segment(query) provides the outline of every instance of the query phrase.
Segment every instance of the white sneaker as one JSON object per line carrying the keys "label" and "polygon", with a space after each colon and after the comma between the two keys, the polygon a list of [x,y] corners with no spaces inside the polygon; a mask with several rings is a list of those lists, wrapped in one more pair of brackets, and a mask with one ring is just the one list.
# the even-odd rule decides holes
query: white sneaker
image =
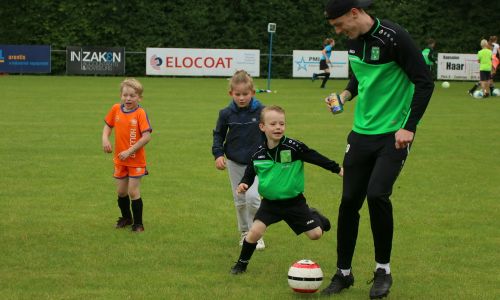
{"label": "white sneaker", "polygon": [[243,244],[243,242],[248,233],[249,232],[241,232],[239,244],[239,246],[242,246]]}
{"label": "white sneaker", "polygon": [[265,244],[263,240],[263,238],[262,238],[258,240],[257,243],[256,249],[259,250],[264,250],[265,248]]}

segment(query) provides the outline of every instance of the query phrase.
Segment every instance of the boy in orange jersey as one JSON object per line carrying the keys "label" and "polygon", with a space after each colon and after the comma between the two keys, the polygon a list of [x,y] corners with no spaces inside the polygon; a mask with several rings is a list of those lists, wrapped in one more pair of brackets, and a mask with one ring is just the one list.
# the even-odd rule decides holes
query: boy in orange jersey
{"label": "boy in orange jersey", "polygon": [[[132,78],[127,78],[121,84],[121,102],[114,105],[106,116],[102,136],[102,144],[104,152],[112,154],[113,150],[109,138],[113,128],[115,128],[114,175],[117,185],[118,203],[122,216],[117,220],[116,228],[123,228],[132,224],[132,232],[140,232],[144,231],[142,219],[143,204],[140,192],[140,183],[141,177],[148,174],[146,167],[145,151],[144,147],[151,139],[151,135],[152,129],[146,113],[139,103],[142,99],[143,87],[141,83],[137,80]],[[130,198],[132,201],[132,214],[130,210]]]}

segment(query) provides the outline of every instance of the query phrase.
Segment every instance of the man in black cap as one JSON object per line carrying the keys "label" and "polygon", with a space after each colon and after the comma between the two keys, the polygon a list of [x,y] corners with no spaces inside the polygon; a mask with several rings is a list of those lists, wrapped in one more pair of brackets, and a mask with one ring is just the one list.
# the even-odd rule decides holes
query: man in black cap
{"label": "man in black cap", "polygon": [[434,83],[420,51],[404,28],[387,20],[380,20],[369,15],[365,10],[373,1],[353,0],[329,0],[324,14],[337,33],[348,35],[348,53],[352,76],[346,88],[339,96],[343,104],[357,96],[352,130],[348,137],[344,161],[343,194],[339,209],[337,237],[337,270],[330,284],[322,293],[327,295],[336,294],[350,287],[354,282],[351,266],[358,232],[359,220],[359,211],[366,197],[368,203],[372,233],[374,241],[376,265],[370,295],[371,299],[383,298],[388,295],[392,282],[390,263],[393,233],[392,205],[389,198],[396,180],[410,151],[418,123],[425,111],[434,89]]}

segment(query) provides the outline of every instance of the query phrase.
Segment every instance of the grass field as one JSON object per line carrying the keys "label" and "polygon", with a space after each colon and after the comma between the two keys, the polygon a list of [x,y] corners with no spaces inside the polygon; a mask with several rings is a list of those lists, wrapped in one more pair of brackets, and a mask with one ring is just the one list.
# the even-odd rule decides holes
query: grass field
{"label": "grass field", "polygon": [[[11,76],[0,77],[0,96],[3,113],[0,123],[5,136],[0,145],[2,168],[0,179],[0,299],[310,299],[320,295],[295,295],[288,287],[286,277],[289,266],[295,260],[309,258],[319,262],[325,274],[324,288],[335,270],[336,254],[335,229],[318,241],[310,241],[303,235],[296,237],[284,222],[271,226],[265,237],[267,248],[253,256],[248,272],[242,276],[229,276],[229,269],[239,255],[238,235],[227,173],[216,170],[211,152],[212,132],[219,110],[229,103],[226,79],[140,78],[145,87],[143,105],[148,113],[154,130],[147,152],[149,175],[142,181],[145,231],[142,235],[113,228],[119,213],[112,176],[112,156],[101,151],[101,136],[104,115],[119,98],[119,82],[123,79],[116,77]],[[464,93],[471,83],[452,83],[448,90],[437,86],[429,107],[419,128],[412,152],[394,188],[395,233],[391,265],[394,281],[389,299],[500,299],[500,129],[500,97],[476,101]],[[272,87],[277,93],[256,95],[265,104],[279,104],[287,110],[287,135],[296,138],[337,161],[342,160],[346,137],[351,127],[354,102],[348,104],[343,114],[334,116],[326,112],[322,99],[329,93],[308,80],[272,80]],[[363,209],[353,268],[355,286],[334,299],[367,299],[374,265],[372,240],[366,204]],[[335,221],[341,193],[341,178],[309,164],[306,168],[306,193],[307,201]],[[340,91],[345,81],[330,81],[327,87]],[[265,80],[258,79],[257,87],[265,88]]]}

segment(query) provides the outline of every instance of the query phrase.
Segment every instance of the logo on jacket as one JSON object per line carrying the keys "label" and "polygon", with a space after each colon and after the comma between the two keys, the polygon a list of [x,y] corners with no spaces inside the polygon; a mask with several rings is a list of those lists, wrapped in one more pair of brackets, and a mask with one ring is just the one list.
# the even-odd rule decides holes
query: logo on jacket
{"label": "logo on jacket", "polygon": [[374,61],[378,61],[380,56],[380,48],[378,47],[372,47],[371,52],[371,60]]}

